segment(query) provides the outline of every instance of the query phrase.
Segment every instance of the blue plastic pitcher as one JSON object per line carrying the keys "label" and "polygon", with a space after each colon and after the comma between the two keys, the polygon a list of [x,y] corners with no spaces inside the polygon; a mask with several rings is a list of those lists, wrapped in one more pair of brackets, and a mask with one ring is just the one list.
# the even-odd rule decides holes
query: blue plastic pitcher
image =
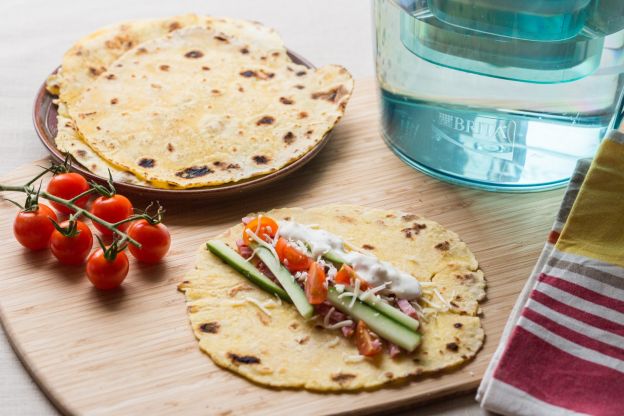
{"label": "blue plastic pitcher", "polygon": [[411,166],[446,181],[490,190],[515,191],[531,191],[555,188],[566,184],[578,159],[593,155],[606,131],[618,125],[621,109],[624,78],[624,0],[373,0],[376,31],[376,69],[381,92],[382,132],[390,148]]}

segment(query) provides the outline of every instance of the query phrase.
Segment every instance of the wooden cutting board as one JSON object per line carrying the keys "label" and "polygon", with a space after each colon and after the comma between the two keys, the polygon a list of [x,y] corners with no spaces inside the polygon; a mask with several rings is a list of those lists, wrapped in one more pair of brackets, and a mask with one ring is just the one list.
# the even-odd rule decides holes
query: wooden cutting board
{"label": "wooden cutting board", "polygon": [[[373,80],[359,82],[346,114],[326,148],[307,166],[271,187],[216,202],[189,204],[168,203],[166,222],[173,235],[172,251],[165,262],[154,267],[131,263],[131,271],[121,291],[106,293],[93,289],[84,276],[83,268],[59,266],[48,253],[30,253],[13,240],[11,227],[16,208],[7,202],[0,203],[0,302],[2,323],[17,353],[42,389],[63,413],[96,415],[165,414],[214,414],[218,415],[367,413],[397,408],[475,389],[494,351],[511,307],[536,261],[560,201],[562,190],[531,194],[490,193],[447,185],[408,168],[385,146],[379,134],[376,88]],[[340,202],[403,210],[424,215],[457,232],[475,252],[488,281],[488,299],[483,305],[483,322],[487,338],[483,349],[474,361],[453,372],[389,388],[355,394],[321,394],[302,391],[265,389],[217,367],[199,350],[186,316],[183,295],[175,287],[193,263],[197,247],[220,231],[238,222],[247,212],[286,206],[311,206]],[[39,170],[42,160],[13,172],[2,183],[22,184]],[[136,207],[145,202],[134,200]]]}

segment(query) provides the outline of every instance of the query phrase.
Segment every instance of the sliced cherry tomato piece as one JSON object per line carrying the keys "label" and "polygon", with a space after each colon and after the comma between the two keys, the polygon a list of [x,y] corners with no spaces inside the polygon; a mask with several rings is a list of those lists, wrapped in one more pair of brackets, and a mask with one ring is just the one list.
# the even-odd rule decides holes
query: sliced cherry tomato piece
{"label": "sliced cherry tomato piece", "polygon": [[353,268],[345,264],[344,263],[333,279],[336,284],[342,284],[346,286],[353,286],[355,279],[359,280],[361,290],[367,290],[369,287],[368,283],[357,275]]}
{"label": "sliced cherry tomato piece", "polygon": [[20,244],[31,250],[39,250],[47,248],[49,245],[51,235],[55,229],[50,219],[57,221],[57,217],[53,210],[45,204],[39,203],[37,209],[30,211],[20,211],[17,215],[15,219],[13,228],[15,237]]}
{"label": "sliced cherry tomato piece", "polygon": [[260,216],[253,219],[245,225],[243,232],[243,239],[245,244],[249,245],[252,240],[250,236],[248,235],[247,230],[250,230],[260,238],[268,242],[272,240],[275,236],[278,229],[278,225],[276,221],[269,217]]}
{"label": "sliced cherry tomato piece", "polygon": [[275,249],[281,262],[289,271],[293,273],[305,271],[309,269],[311,260],[307,255],[291,245],[283,238],[279,238],[276,244]]}
{"label": "sliced cherry tomato piece", "polygon": [[377,355],[383,351],[382,343],[377,335],[370,331],[364,321],[360,320],[357,324],[355,334],[355,339],[359,354],[367,357],[371,357]]}
{"label": "sliced cherry tomato piece", "polygon": [[324,268],[322,265],[316,262],[312,262],[308,270],[308,275],[305,282],[305,292],[308,302],[313,305],[317,305],[323,303],[327,298],[327,293],[328,291],[326,283],[326,276]]}

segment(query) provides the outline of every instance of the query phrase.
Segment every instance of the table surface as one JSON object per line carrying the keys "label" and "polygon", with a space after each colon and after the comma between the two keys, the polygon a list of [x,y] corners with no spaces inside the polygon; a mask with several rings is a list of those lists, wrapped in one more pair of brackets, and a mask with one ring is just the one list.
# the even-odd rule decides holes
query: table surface
{"label": "table surface", "polygon": [[[59,64],[62,54],[76,39],[102,26],[116,22],[136,18],[166,16],[190,12],[258,20],[277,29],[291,49],[301,54],[317,65],[333,63],[342,64],[352,72],[356,79],[374,76],[372,20],[370,13],[370,2],[359,0],[299,0],[295,2],[287,0],[273,0],[269,2],[242,0],[227,2],[215,0],[194,1],[188,0],[116,0],[81,2],[65,0],[31,0],[27,2],[19,0],[3,0],[0,4],[0,15],[4,16],[0,31],[0,175],[5,175],[16,167],[47,155],[33,130],[31,119],[32,104],[37,90],[49,72]],[[58,415],[56,411],[26,373],[4,335],[0,330],[0,413],[4,415]],[[407,411],[402,414],[471,416],[483,414],[472,395],[458,397]]]}

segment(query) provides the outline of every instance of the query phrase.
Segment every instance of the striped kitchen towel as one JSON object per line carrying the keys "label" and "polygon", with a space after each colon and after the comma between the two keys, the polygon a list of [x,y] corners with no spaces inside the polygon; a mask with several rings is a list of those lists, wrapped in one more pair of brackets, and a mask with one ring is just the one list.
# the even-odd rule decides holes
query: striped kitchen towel
{"label": "striped kitchen towel", "polygon": [[486,409],[507,415],[624,415],[624,135],[614,131],[603,142],[591,166],[588,161],[580,161],[570,183],[557,218],[536,266],[518,300],[505,327],[500,344],[483,378],[476,397]]}

